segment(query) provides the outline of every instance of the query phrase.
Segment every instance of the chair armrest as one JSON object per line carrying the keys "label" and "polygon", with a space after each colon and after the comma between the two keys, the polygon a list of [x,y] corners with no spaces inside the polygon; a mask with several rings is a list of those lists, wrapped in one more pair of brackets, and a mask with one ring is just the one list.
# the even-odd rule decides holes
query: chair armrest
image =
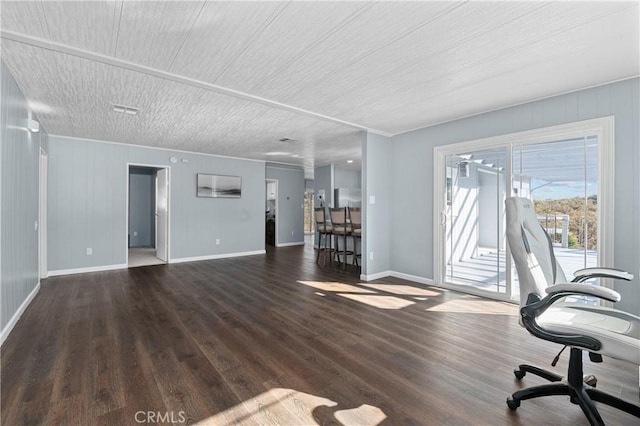
{"label": "chair armrest", "polygon": [[542,339],[565,345],[580,347],[592,351],[599,351],[602,343],[593,337],[584,335],[553,332],[545,329],[539,325],[536,318],[559,300],[565,297],[575,295],[589,295],[614,302],[621,300],[620,294],[608,288],[604,287],[572,282],[568,283],[557,284],[546,288],[547,296],[541,299],[535,294],[530,295],[526,305],[521,307],[520,312],[522,323],[529,332]]}
{"label": "chair armrest", "polygon": [[573,282],[581,282],[593,278],[609,278],[620,279],[630,281],[634,278],[633,274],[622,270],[612,268],[598,267],[593,267],[587,268],[580,269],[574,272],[574,278]]}
{"label": "chair armrest", "polygon": [[[522,324],[530,333],[539,338],[563,345],[579,347],[592,351],[597,351],[601,349],[602,345],[600,341],[591,336],[548,331],[537,322],[537,317],[540,315],[556,302],[564,297],[579,294],[591,294],[595,296],[600,297],[607,292],[592,291],[595,289],[604,290],[609,290],[611,289],[583,284],[568,284],[560,284],[547,288],[548,295],[541,299],[535,294],[530,294],[526,305],[520,308],[520,313]],[[597,292],[602,294],[592,294]]]}
{"label": "chair armrest", "polygon": [[617,302],[621,300],[620,294],[611,289],[604,287],[579,283],[564,283],[547,287],[545,290],[547,294],[552,295],[559,293],[565,293],[565,295],[577,294],[584,295],[590,295],[613,302]]}

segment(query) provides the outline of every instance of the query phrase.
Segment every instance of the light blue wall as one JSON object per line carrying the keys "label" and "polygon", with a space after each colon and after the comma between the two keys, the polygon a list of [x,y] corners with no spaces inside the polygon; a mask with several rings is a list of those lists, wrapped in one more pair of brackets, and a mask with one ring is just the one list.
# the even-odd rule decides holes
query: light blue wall
{"label": "light blue wall", "polygon": [[40,133],[31,133],[26,130],[26,120],[31,116],[27,102],[4,63],[0,61],[1,86],[0,107],[0,130],[1,134],[0,147],[0,268],[1,303],[0,324],[5,337],[5,329],[22,304],[38,284],[38,233],[34,226],[39,217],[39,153],[41,144],[46,150],[47,142],[47,135],[42,125]]}
{"label": "light blue wall", "polygon": [[315,207],[320,207],[320,201],[318,198],[320,189],[325,191],[325,198],[322,202],[323,206],[326,208],[332,207],[333,192],[334,184],[334,166],[331,165],[324,166],[315,168],[314,173],[314,179]]}
{"label": "light blue wall", "polygon": [[151,247],[155,246],[155,180],[156,178],[154,169],[146,169],[152,171],[141,172],[140,169],[132,169],[129,178],[129,227],[130,247]]}
{"label": "light blue wall", "polygon": [[314,190],[315,187],[314,180],[309,179],[305,179],[305,190]]}
{"label": "light blue wall", "polygon": [[[249,252],[264,250],[265,221],[264,216],[265,184],[265,166],[263,162],[195,154],[61,137],[51,135],[49,162],[49,237],[48,251],[50,271],[118,265],[125,264],[126,242],[126,188],[127,162],[155,166],[169,166],[171,178],[170,199],[170,259],[176,259]],[[242,176],[242,197],[238,199],[222,198],[196,198],[196,177],[197,173]],[[169,163],[172,155],[189,162]],[[86,256],[86,248],[93,248],[93,256]],[[220,239],[220,245],[215,244],[215,239]]]}
{"label": "light blue wall", "polygon": [[618,308],[640,313],[640,173],[639,103],[640,93],[640,78],[633,79],[597,87],[421,129],[393,137],[390,159],[390,265],[392,270],[427,278],[433,278],[432,219],[433,193],[433,147],[442,145],[613,115],[615,119],[615,266],[633,272],[636,277],[633,283],[616,283],[616,288],[623,296],[623,301],[617,304]]}
{"label": "light blue wall", "polygon": [[334,168],[334,188],[361,188],[361,172],[352,170],[343,170],[336,166]]}
{"label": "light blue wall", "polygon": [[[391,139],[377,134],[367,133],[362,149],[363,165],[362,184],[363,182],[362,194],[363,200],[362,205],[363,219],[362,256],[362,274],[367,276],[388,271],[390,267],[390,259],[389,255],[390,245],[390,214],[390,187],[389,158],[391,151]],[[371,204],[371,197],[375,197],[375,203]],[[374,257],[372,261],[370,256],[373,251]]]}
{"label": "light blue wall", "polygon": [[304,209],[303,211],[305,186],[304,171],[300,168],[289,168],[283,165],[266,165],[266,179],[278,179],[278,188],[277,192],[278,204],[276,215],[278,236],[277,241],[278,245],[294,243],[304,243]]}

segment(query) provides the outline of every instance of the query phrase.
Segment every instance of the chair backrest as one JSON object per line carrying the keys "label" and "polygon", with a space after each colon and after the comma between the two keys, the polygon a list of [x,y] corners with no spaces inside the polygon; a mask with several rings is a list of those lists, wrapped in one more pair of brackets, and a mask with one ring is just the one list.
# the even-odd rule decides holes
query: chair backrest
{"label": "chair backrest", "polygon": [[316,225],[316,228],[318,232],[325,232],[326,228],[326,213],[324,207],[317,207],[319,208],[314,208],[314,217]]}
{"label": "chair backrest", "polygon": [[359,208],[350,208],[352,207],[348,208],[348,209],[351,227],[355,229],[361,228],[361,209]]}
{"label": "chair backrest", "polygon": [[330,217],[332,225],[333,226],[342,226],[346,224],[346,220],[347,216],[346,212],[346,208],[330,208]]}
{"label": "chair backrest", "polygon": [[556,283],[566,282],[565,276],[555,257],[551,240],[537,218],[533,201],[527,198],[511,197],[506,199],[506,232],[509,246],[517,271],[520,289],[520,305],[524,307],[530,294],[535,294],[542,298],[545,294],[545,288]]}

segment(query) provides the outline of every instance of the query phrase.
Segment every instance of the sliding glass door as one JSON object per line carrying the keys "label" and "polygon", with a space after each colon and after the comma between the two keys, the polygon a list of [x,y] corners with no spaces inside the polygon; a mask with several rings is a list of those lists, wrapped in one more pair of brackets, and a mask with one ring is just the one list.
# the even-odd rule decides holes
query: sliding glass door
{"label": "sliding glass door", "polygon": [[505,237],[504,232],[504,203],[506,190],[505,179],[505,165],[506,151],[504,147],[497,149],[465,152],[445,155],[447,203],[444,216],[446,237],[446,279],[449,283],[481,289],[489,292],[506,293]]}
{"label": "sliding glass door", "polygon": [[[612,209],[612,188],[610,168],[612,164],[612,123],[607,119],[595,120],[489,139],[439,147],[435,148],[434,181],[436,198],[434,208],[434,273],[436,284],[474,294],[478,294],[502,300],[519,300],[517,276],[506,246],[504,202],[507,196],[520,196],[533,200],[541,224],[553,241],[555,255],[569,281],[577,269],[595,266],[611,266]],[[608,228],[604,239],[602,227]]]}
{"label": "sliding glass door", "polygon": [[[598,195],[598,141],[596,136],[591,135],[580,138],[522,145],[513,147],[512,158],[513,181],[512,194],[533,200],[540,223],[550,237],[553,243],[555,256],[569,280],[577,269],[598,266]],[[517,276],[514,268],[512,273],[516,284]],[[517,293],[518,286],[514,285],[514,293]]]}

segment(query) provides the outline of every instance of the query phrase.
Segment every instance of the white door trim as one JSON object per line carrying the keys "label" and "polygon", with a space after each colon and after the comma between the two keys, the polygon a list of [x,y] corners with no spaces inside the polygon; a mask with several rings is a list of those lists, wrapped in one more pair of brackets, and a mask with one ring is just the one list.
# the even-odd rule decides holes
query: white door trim
{"label": "white door trim", "polygon": [[48,277],[48,262],[47,251],[48,247],[47,234],[47,218],[48,212],[47,208],[48,190],[48,154],[40,147],[39,168],[39,217],[38,230],[39,276],[40,279],[44,279]]}
{"label": "white door trim", "polygon": [[[279,183],[278,179],[266,178],[266,183],[271,182],[275,182],[276,187],[275,210],[276,208],[275,223],[275,247],[279,247],[278,238],[278,232],[279,226],[278,226],[280,214],[279,205]],[[267,197],[267,194],[265,194],[265,201]],[[265,250],[267,245],[265,241]],[[266,189],[266,184],[265,187]]]}
{"label": "white door trim", "polygon": [[125,219],[124,248],[125,256],[125,264],[128,268],[128,255],[129,249],[128,245],[129,219],[129,207],[130,167],[145,167],[161,169],[167,169],[167,182],[168,180],[167,196],[167,263],[171,262],[170,252],[171,248],[170,241],[171,219],[171,166],[144,163],[126,162],[126,175],[125,202],[126,200]]}
{"label": "white door trim", "polygon": [[[433,268],[436,285],[474,294],[478,292],[484,296],[496,299],[509,301],[508,295],[501,294],[445,283],[444,259],[446,255],[443,251],[446,235],[441,225],[442,215],[446,208],[446,188],[444,159],[446,155],[470,151],[503,148],[507,149],[505,192],[512,194],[512,170],[511,163],[512,147],[596,135],[598,139],[598,257],[599,266],[614,267],[614,202],[615,138],[615,122],[613,116],[604,117],[491,137],[434,147],[433,181],[434,186],[433,221]],[[613,289],[613,280],[601,280],[602,285]],[[510,257],[507,255],[507,275],[510,270]]]}
{"label": "white door trim", "polygon": [[[168,237],[169,215],[169,198],[168,194],[169,188],[169,169],[161,169],[156,172],[155,179],[155,204],[154,208],[155,212],[155,241],[156,257],[166,263],[169,261],[169,244]],[[164,227],[160,226],[162,214],[160,210],[160,205],[159,190],[163,185],[166,192],[165,197],[166,206],[165,207]],[[165,181],[163,183],[160,178],[161,174],[165,177]],[[164,248],[164,250],[160,250],[159,247]],[[163,240],[163,244],[158,243]]]}

